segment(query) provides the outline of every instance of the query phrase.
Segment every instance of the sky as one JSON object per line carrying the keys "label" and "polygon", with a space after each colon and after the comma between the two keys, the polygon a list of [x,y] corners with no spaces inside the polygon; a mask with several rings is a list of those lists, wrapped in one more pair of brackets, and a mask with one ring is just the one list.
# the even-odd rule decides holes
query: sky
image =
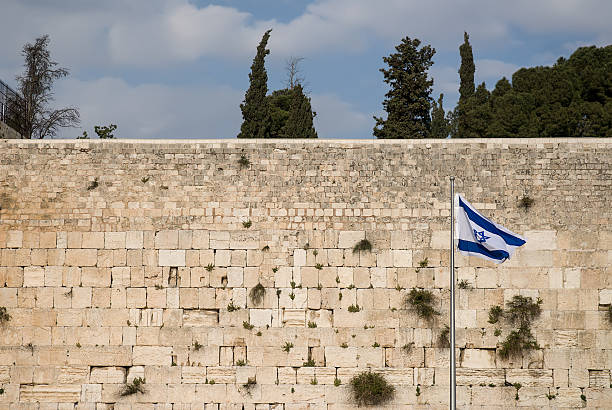
{"label": "sky", "polygon": [[372,138],[373,116],[384,116],[382,102],[388,89],[379,70],[384,67],[382,57],[391,54],[404,37],[417,38],[436,49],[430,76],[434,79],[433,98],[444,92],[444,110],[453,109],[458,98],[459,45],[463,42],[463,31],[469,32],[475,60],[477,84],[484,81],[490,90],[502,76],[510,77],[520,67],[553,64],[561,56],[567,57],[579,46],[612,44],[612,0],[316,0],[218,0],[214,2],[198,0],[0,0],[0,79],[16,90],[15,76],[23,71],[22,46],[45,34],[50,35],[51,58],[70,70],[70,75],[56,83],[54,107],[77,106],[81,115],[81,127],[63,129],[58,137],[74,138],[86,130],[91,138],[94,125],[117,124],[116,138],[236,138],[242,120],[239,106],[248,87],[248,76],[257,45],[266,29],[272,29],[266,62],[269,92],[285,87],[287,58],[303,57],[300,67],[316,114],[315,127],[320,138]]}

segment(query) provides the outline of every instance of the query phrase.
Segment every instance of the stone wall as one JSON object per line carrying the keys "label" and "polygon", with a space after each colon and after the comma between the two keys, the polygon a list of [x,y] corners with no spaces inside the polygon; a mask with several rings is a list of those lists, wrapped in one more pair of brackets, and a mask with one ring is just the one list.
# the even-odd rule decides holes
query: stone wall
{"label": "stone wall", "polygon": [[[600,139],[530,140],[395,141],[127,141],[0,141],[0,303],[12,318],[0,326],[0,409],[129,409],[355,409],[347,384],[353,375],[368,368],[381,373],[397,388],[389,408],[448,408],[449,350],[437,341],[449,319],[449,175],[456,175],[456,189],[487,216],[527,238],[527,244],[502,266],[457,255],[457,276],[472,288],[457,290],[457,399],[461,408],[550,407],[611,408],[612,326],[605,313],[612,300],[612,141]],[[533,326],[540,350],[503,360],[497,347],[512,328],[488,322],[488,308],[505,303],[516,294],[542,298],[542,315]],[[433,290],[441,313],[432,323],[418,318],[403,302],[413,286]],[[120,397],[121,390],[136,377],[144,377],[146,393]],[[256,304],[249,292],[260,282],[266,290],[262,301]],[[354,245],[365,237],[372,243],[372,251],[353,252]],[[529,210],[517,206],[523,196],[535,200]],[[247,389],[249,377],[257,382]]]}

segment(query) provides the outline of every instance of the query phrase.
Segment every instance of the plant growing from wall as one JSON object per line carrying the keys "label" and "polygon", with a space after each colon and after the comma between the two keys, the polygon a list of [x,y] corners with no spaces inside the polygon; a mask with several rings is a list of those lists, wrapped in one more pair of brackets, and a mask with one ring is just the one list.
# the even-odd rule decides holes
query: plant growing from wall
{"label": "plant growing from wall", "polygon": [[144,384],[146,383],[145,379],[139,377],[135,377],[131,383],[126,383],[120,393],[120,396],[127,396],[139,393],[143,394],[147,392],[145,391]]}
{"label": "plant growing from wall", "polygon": [[249,377],[247,381],[243,386],[249,396],[251,395],[251,391],[253,387],[257,384],[256,379],[255,377]]}
{"label": "plant growing from wall", "polygon": [[439,335],[437,340],[438,344],[438,347],[445,348],[449,348],[450,346],[450,342],[449,338],[450,334],[450,329],[448,325],[445,325],[444,329],[442,329]]}
{"label": "plant growing from wall", "polygon": [[244,328],[248,330],[252,330],[254,327],[255,326],[251,324],[247,321],[243,321],[243,328]]}
{"label": "plant growing from wall", "polygon": [[540,316],[542,300],[539,298],[535,301],[530,297],[515,295],[506,305],[506,309],[502,311],[499,306],[492,308],[489,313],[489,321],[495,323],[501,316],[511,325],[515,327],[501,344],[499,351],[500,356],[504,359],[511,357],[518,357],[525,351],[531,350],[540,348],[536,340],[532,333],[531,328],[532,322]]}
{"label": "plant growing from wall", "polygon": [[354,376],[349,383],[351,392],[354,399],[358,406],[364,405],[371,406],[376,406],[381,405],[393,399],[395,391],[395,387],[388,383],[386,379],[380,374],[369,371],[364,371]]}
{"label": "plant growing from wall", "polygon": [[367,239],[362,239],[356,244],[355,245],[353,249],[353,253],[357,253],[361,251],[370,251],[372,250],[372,246],[369,240]]}
{"label": "plant growing from wall", "polygon": [[236,311],[241,309],[239,308],[241,307],[234,305],[235,304],[231,300],[227,307],[227,311],[230,312]]}
{"label": "plant growing from wall", "polygon": [[9,321],[10,321],[11,317],[10,315],[7,311],[6,307],[0,307],[0,325],[3,325]]}
{"label": "plant growing from wall", "polygon": [[315,367],[315,361],[313,359],[309,359],[308,361],[303,363],[303,367]]}
{"label": "plant growing from wall", "polygon": [[361,310],[359,306],[360,305],[354,304],[356,305],[351,305],[348,307],[348,311],[352,313],[355,313],[360,311]]}
{"label": "plant growing from wall", "polygon": [[242,167],[247,167],[250,165],[250,161],[246,156],[245,154],[241,154],[241,156],[239,160],[238,159],[238,163],[242,169]]}
{"label": "plant growing from wall", "polygon": [[611,302],[610,307],[609,305],[607,312],[608,320],[612,325],[612,304]]}
{"label": "plant growing from wall", "polygon": [[266,291],[264,287],[261,283],[259,283],[254,287],[253,287],[249,293],[250,298],[254,305],[259,305],[263,300]]}
{"label": "plant growing from wall", "polygon": [[291,348],[295,347],[294,346],[293,343],[287,342],[282,346],[282,350],[286,352],[290,352]]}
{"label": "plant growing from wall", "polygon": [[457,285],[459,289],[471,289],[472,287],[469,281],[468,281],[464,279],[460,281],[459,281]]}
{"label": "plant growing from wall", "polygon": [[499,306],[497,305],[490,308],[488,316],[489,316],[488,322],[492,324],[498,323],[499,319],[503,316],[503,309]]}
{"label": "plant growing from wall", "polygon": [[203,346],[196,340],[193,345],[195,351],[199,351]]}
{"label": "plant growing from wall", "polygon": [[95,177],[93,181],[92,180],[88,186],[87,185],[87,190],[92,190],[98,187],[99,186],[98,177]]}
{"label": "plant growing from wall", "polygon": [[252,221],[250,220],[246,220],[248,221],[243,221],[242,223],[243,227],[248,229],[249,228],[252,226]]}
{"label": "plant growing from wall", "polygon": [[535,201],[530,197],[526,195],[519,200],[518,207],[526,211],[530,209],[533,205]]}
{"label": "plant growing from wall", "polygon": [[430,321],[436,316],[441,314],[434,307],[437,302],[436,296],[429,290],[413,288],[406,298],[406,304],[421,318]]}
{"label": "plant growing from wall", "polygon": [[419,262],[419,266],[416,268],[416,272],[419,273],[422,268],[424,268],[428,267],[429,262],[427,256],[426,258],[422,260]]}

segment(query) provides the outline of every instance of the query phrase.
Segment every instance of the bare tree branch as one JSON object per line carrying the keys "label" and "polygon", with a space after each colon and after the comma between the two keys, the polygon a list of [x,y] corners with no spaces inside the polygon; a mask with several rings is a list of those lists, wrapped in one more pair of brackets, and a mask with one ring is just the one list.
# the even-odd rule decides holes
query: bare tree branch
{"label": "bare tree branch", "polygon": [[287,78],[285,84],[288,89],[292,89],[299,84],[303,86],[305,79],[302,74],[299,64],[305,59],[302,57],[297,57],[293,56],[286,60],[285,70]]}
{"label": "bare tree branch", "polygon": [[53,136],[57,134],[58,128],[78,125],[80,121],[78,109],[71,107],[54,110],[47,107],[54,100],[52,90],[54,81],[68,75],[69,71],[65,68],[56,68],[57,63],[51,60],[48,49],[49,41],[48,34],[36,39],[34,44],[26,43],[21,51],[24,58],[24,73],[16,78],[19,85],[19,90],[25,102],[24,115],[22,129],[24,138],[43,138],[47,136]]}

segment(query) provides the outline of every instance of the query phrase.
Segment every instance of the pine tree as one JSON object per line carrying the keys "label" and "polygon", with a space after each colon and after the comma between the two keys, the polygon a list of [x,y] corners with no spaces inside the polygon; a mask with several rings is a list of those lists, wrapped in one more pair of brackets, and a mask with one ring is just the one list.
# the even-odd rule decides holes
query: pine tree
{"label": "pine tree", "polygon": [[373,132],[377,138],[426,138],[430,136],[431,121],[430,112],[432,99],[430,95],[434,80],[428,79],[428,70],[433,64],[432,58],[435,53],[435,49],[428,45],[419,48],[421,40],[405,37],[396,48],[396,52],[387,57],[383,57],[383,61],[388,65],[388,69],[380,69],[384,76],[384,81],[392,87],[387,93],[383,102],[383,106],[388,115],[386,119],[375,117],[376,123]]}
{"label": "pine tree", "polygon": [[445,116],[443,105],[443,94],[441,93],[438,100],[437,104],[434,104],[432,110],[431,134],[431,138],[447,138],[449,133],[449,127],[448,122]]}
{"label": "pine tree", "polygon": [[267,30],[264,34],[257,48],[257,52],[251,67],[251,73],[249,74],[250,84],[249,88],[246,93],[244,101],[240,106],[242,112],[243,120],[238,138],[264,138],[269,137],[271,124],[269,109],[266,98],[267,90],[267,75],[265,67],[265,58],[270,52],[266,47],[270,34],[271,30]]}
{"label": "pine tree", "polygon": [[473,96],[475,92],[475,84],[474,79],[475,69],[472,48],[469,42],[469,35],[464,31],[464,42],[459,48],[461,59],[461,63],[459,71],[460,81],[460,86],[459,91],[460,95],[455,115],[457,133],[457,137],[468,137],[467,133],[470,126],[469,124],[470,120],[467,106],[469,101]]}
{"label": "pine tree", "polygon": [[285,128],[285,138],[317,138],[317,134],[313,125],[313,119],[316,114],[312,112],[310,100],[304,93],[301,84],[296,84],[291,91],[292,95],[291,106]]}

